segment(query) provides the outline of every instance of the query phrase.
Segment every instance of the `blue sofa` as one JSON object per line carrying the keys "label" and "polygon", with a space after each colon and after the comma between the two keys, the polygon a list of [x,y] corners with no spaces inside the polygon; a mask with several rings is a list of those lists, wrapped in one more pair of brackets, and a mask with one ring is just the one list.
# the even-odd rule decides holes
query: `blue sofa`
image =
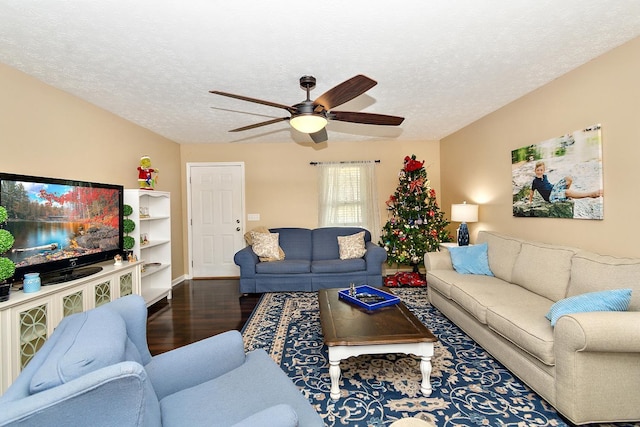
{"label": "blue sofa", "polygon": [[[372,242],[369,230],[357,227],[325,227],[316,229],[296,228],[275,228],[268,230],[272,233],[279,233],[279,244],[285,254],[285,260],[279,261],[261,262],[250,246],[238,251],[234,257],[234,261],[240,268],[240,293],[256,293],[286,291],[316,291],[323,288],[333,288],[346,287],[351,283],[358,285],[382,286],[382,264],[386,261],[387,255],[385,249]],[[338,236],[348,236],[365,230],[365,241],[366,253],[362,258],[341,260],[339,255]]]}
{"label": "blue sofa", "polygon": [[131,294],[96,309],[66,317],[0,399],[0,425],[41,426],[207,426],[324,426],[323,421],[295,385],[262,349],[245,354],[241,334],[236,331],[231,331],[152,357],[146,343],[146,305],[141,296]]}

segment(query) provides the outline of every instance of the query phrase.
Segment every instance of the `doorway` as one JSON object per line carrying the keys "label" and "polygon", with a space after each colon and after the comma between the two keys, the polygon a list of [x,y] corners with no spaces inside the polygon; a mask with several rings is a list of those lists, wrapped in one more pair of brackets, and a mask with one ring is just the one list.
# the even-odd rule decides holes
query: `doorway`
{"label": "doorway", "polygon": [[234,254],[244,247],[244,162],[235,163],[187,163],[187,175],[188,189],[187,193],[189,240],[190,276],[196,278],[233,277],[239,276],[239,269],[233,261]]}

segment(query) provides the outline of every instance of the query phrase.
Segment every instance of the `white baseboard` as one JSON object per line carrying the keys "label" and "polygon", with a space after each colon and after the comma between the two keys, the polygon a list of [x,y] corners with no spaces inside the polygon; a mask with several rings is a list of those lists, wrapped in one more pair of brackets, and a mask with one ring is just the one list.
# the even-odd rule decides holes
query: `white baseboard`
{"label": "white baseboard", "polygon": [[172,280],[172,287],[174,287],[178,284],[184,281],[185,280],[187,280],[187,276],[186,275],[182,275]]}

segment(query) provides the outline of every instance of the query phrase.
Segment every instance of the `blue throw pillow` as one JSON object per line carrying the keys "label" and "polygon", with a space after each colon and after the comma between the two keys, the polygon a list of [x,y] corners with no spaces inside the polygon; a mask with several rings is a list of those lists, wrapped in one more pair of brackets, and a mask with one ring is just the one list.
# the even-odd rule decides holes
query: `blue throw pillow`
{"label": "blue throw pillow", "polygon": [[488,247],[487,243],[477,245],[449,247],[449,249],[453,266],[456,272],[463,274],[475,274],[493,276],[494,275],[490,269],[488,261]]}
{"label": "blue throw pillow", "polygon": [[552,305],[546,316],[551,322],[553,327],[560,317],[567,314],[582,312],[605,311],[627,311],[631,297],[631,289],[618,289],[616,290],[611,290],[592,292],[566,298],[558,301]]}

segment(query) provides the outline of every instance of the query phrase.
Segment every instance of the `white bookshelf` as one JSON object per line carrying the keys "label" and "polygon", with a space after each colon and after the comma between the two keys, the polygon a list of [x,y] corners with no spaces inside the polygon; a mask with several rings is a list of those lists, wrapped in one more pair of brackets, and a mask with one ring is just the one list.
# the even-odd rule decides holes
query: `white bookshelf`
{"label": "white bookshelf", "polygon": [[[141,293],[148,306],[165,297],[171,299],[172,294],[171,259],[171,242],[170,193],[152,190],[126,189],[124,195],[124,203],[130,205],[134,212],[128,217],[135,222],[136,228],[130,235],[135,238],[135,244],[133,250],[134,255],[142,261],[141,286]],[[145,235],[147,240],[142,240]]]}

